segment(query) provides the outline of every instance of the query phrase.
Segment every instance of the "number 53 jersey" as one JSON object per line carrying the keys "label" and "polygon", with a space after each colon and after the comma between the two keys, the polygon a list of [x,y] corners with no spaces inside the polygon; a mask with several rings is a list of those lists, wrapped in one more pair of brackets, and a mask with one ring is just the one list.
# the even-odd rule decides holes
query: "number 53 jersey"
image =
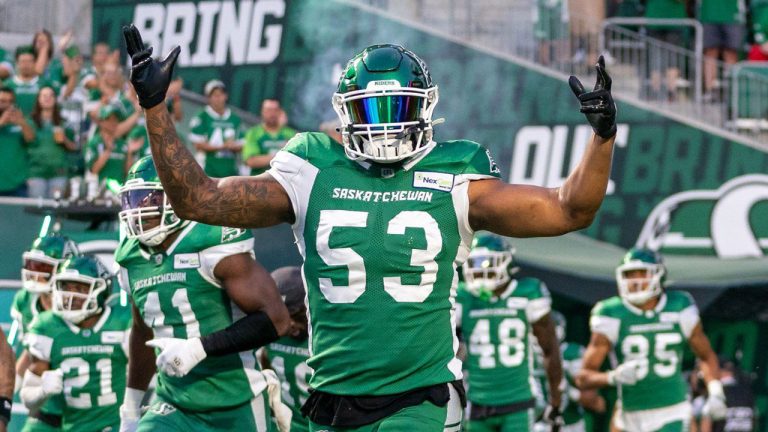
{"label": "number 53 jersey", "polygon": [[668,291],[662,294],[656,309],[648,311],[643,311],[618,297],[613,297],[597,303],[593,309],[590,321],[591,332],[602,334],[609,339],[619,364],[632,359],[640,362],[638,382],[634,385],[622,385],[618,389],[624,411],[646,410],[673,405],[686,400],[688,387],[681,373],[681,368],[684,346],[699,321],[698,310],[690,294],[679,291]]}
{"label": "number 53 jersey", "polygon": [[131,325],[130,309],[119,307],[115,308],[105,307],[100,318],[92,328],[84,329],[65,321],[50,311],[41,312],[33,322],[25,342],[29,351],[33,356],[50,364],[50,370],[61,369],[63,373],[63,398],[65,402],[62,413],[62,431],[99,431],[119,423],[119,407],[122,402],[126,383],[127,351],[128,331]]}
{"label": "number 53 jersey", "polygon": [[455,356],[458,344],[455,334],[456,268],[466,259],[473,233],[469,225],[467,188],[470,180],[497,178],[499,171],[486,149],[473,142],[457,141],[438,143],[421,155],[403,164],[386,165],[347,159],[342,146],[321,133],[306,133],[295,136],[274,159],[269,173],[283,186],[290,198],[296,218],[293,229],[299,250],[304,258],[303,273],[307,291],[310,326],[310,357],[308,364],[314,371],[309,387],[333,394],[350,395],[390,395],[461,378],[461,363]]}

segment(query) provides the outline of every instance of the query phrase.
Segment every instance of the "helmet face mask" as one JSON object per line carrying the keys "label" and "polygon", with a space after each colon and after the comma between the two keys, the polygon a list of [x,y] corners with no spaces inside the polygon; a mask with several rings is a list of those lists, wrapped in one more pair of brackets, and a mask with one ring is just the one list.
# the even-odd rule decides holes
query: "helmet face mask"
{"label": "helmet face mask", "polygon": [[616,277],[619,294],[626,301],[636,306],[642,306],[650,300],[662,294],[663,290],[663,284],[666,271],[660,256],[654,252],[642,249],[634,249],[629,251],[620,265],[616,268]]}
{"label": "helmet face mask", "polygon": [[111,284],[110,275],[101,263],[95,257],[80,257],[63,263],[61,271],[53,278],[52,303],[52,311],[63,319],[77,325],[89,317],[102,312]]}
{"label": "helmet face mask", "polygon": [[463,275],[467,291],[478,297],[486,296],[500,288],[506,286],[511,280],[511,276],[520,269],[513,266],[514,249],[509,246],[501,237],[494,235],[480,235],[473,240],[473,244],[468,257],[462,268]]}
{"label": "helmet face mask", "polygon": [[58,235],[48,235],[35,240],[30,250],[22,253],[22,264],[21,275],[23,288],[33,293],[39,294],[50,293],[52,288],[51,281],[60,263],[70,257],[79,255],[76,245],[66,237]]}
{"label": "helmet face mask", "polygon": [[151,157],[145,157],[136,162],[129,172],[128,180],[120,190],[121,205],[122,209],[119,214],[119,218],[128,238],[134,238],[144,245],[152,247],[160,245],[171,233],[179,229],[182,221],[175,214],[165,194],[156,172]]}
{"label": "helmet face mask", "polygon": [[337,93],[333,95],[332,104],[342,123],[342,139],[346,154],[351,160],[362,159],[383,163],[392,163],[406,159],[424,151],[432,146],[432,114],[439,98],[437,87],[433,85],[424,62],[411,52],[397,45],[376,45],[367,48],[349,62],[342,75]]}

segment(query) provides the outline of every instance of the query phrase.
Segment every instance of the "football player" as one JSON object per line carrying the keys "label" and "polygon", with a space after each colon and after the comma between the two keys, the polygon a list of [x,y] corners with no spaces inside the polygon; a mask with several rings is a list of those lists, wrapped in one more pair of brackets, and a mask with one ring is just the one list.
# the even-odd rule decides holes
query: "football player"
{"label": "football player", "polygon": [[[122,210],[119,215],[125,235],[114,255],[120,267],[121,284],[132,298],[133,329],[130,337],[128,387],[121,411],[122,430],[225,430],[264,431],[268,428],[269,411],[265,380],[256,367],[253,352],[220,356],[217,349],[223,338],[228,341],[242,340],[242,331],[229,325],[248,312],[248,317],[238,320],[238,326],[258,326],[263,329],[259,336],[264,344],[276,340],[288,327],[288,313],[269,274],[254,259],[252,234],[246,229],[216,227],[180,219],[174,212],[165,195],[151,157],[147,156],[136,162],[130,169],[126,183],[121,189]],[[151,347],[174,350],[176,338],[184,339],[188,362],[164,362],[162,353],[157,360],[159,367],[156,399],[146,414],[141,416],[141,403],[155,369],[147,366],[155,363],[155,353]],[[227,331],[210,338],[218,330]],[[185,369],[180,375],[177,368]]]}
{"label": "football player", "polygon": [[[707,408],[714,418],[723,418],[726,411],[723,387],[719,380],[718,360],[703,329],[695,303],[689,294],[681,291],[665,291],[663,285],[667,274],[661,255],[649,249],[636,248],[628,251],[615,271],[619,295],[599,302],[593,308],[590,323],[592,334],[583,358],[582,368],[577,378],[577,385],[584,390],[616,385],[619,399],[614,417],[614,426],[626,432],[666,432],[687,431],[691,416],[691,406],[688,400],[688,385],[681,372],[684,344],[688,345],[700,361],[701,370],[709,392]],[[609,372],[600,372],[600,367],[609,354],[615,354],[618,364]]]}
{"label": "football player", "polygon": [[291,318],[290,327],[286,335],[278,340],[264,347],[259,354],[262,367],[274,370],[281,383],[281,395],[283,403],[291,409],[292,413],[290,427],[290,432],[305,432],[309,430],[307,419],[302,416],[300,409],[309,396],[309,389],[308,384],[312,371],[306,363],[309,356],[307,311],[304,301],[306,295],[299,267],[283,267],[272,272],[272,276],[284,300]]}
{"label": "football player", "polygon": [[[508,236],[557,235],[588,226],[601,204],[607,185],[615,132],[615,105],[610,94],[611,82],[601,61],[597,66],[597,86],[588,93],[574,76],[570,83],[595,131],[579,165],[559,189],[507,184],[500,180],[500,171],[485,147],[465,140],[434,142],[432,115],[438,101],[438,90],[421,58],[397,44],[373,45],[354,57],[344,69],[332,103],[342,122],[342,145],[321,133],[298,134],[275,156],[267,173],[248,177],[208,178],[178,136],[163,101],[180,48],[176,47],[164,61],[154,60],[135,26],[123,28],[128,51],[132,59],[132,81],[146,114],[152,152],[166,193],[179,217],[211,224],[252,228],[291,223],[298,247],[304,259],[303,274],[307,295],[311,356],[307,363],[314,371],[309,384],[314,390],[302,408],[310,421],[310,430],[392,430],[437,431],[457,429],[461,419],[461,371],[453,310],[458,268],[467,256],[474,231],[484,229]],[[251,328],[255,336],[264,332],[258,327]],[[164,359],[178,359],[178,350]]]}
{"label": "football player", "polygon": [[[595,389],[581,390],[575,385],[575,380],[581,368],[581,364],[584,351],[584,346],[565,341],[566,329],[566,319],[560,312],[552,311],[551,316],[555,323],[557,338],[560,344],[560,351],[563,363],[563,373],[565,382],[562,401],[563,425],[560,432],[586,432],[586,425],[584,419],[584,408],[600,413],[604,412],[606,408],[606,402]],[[543,421],[539,421],[536,426],[535,431],[547,431],[551,428]],[[536,368],[541,368],[537,365],[542,363],[538,354],[540,350],[536,350]],[[538,374],[535,371],[534,375],[543,375],[543,372]]]}
{"label": "football player", "polygon": [[97,258],[90,256],[78,256],[65,261],[53,279],[52,310],[38,314],[31,327],[25,342],[33,360],[24,376],[20,397],[31,412],[42,406],[48,398],[63,393],[64,401],[61,417],[61,431],[117,431],[119,424],[119,405],[125,389],[128,332],[131,326],[131,318],[126,309],[112,309],[105,304],[112,288],[112,275]]}
{"label": "football player", "polygon": [[554,427],[562,426],[562,417],[560,412],[561,396],[562,367],[554,323],[551,318],[551,298],[544,284],[536,278],[511,278],[518,269],[513,263],[513,249],[502,237],[490,234],[482,234],[475,237],[468,257],[462,268],[465,289],[459,291],[457,298],[457,317],[468,351],[465,367],[468,371],[468,398],[470,402],[468,431],[532,431],[535,402],[532,385],[532,354],[530,332],[534,335],[543,353],[543,363],[548,383],[549,404],[545,416]]}
{"label": "football player", "polygon": [[[80,255],[76,244],[66,236],[55,234],[49,234],[35,239],[29,250],[23,253],[21,276],[23,289],[19,290],[14,297],[11,309],[13,321],[11,333],[11,343],[16,345],[19,355],[16,367],[16,385],[21,386],[23,377],[31,361],[28,351],[23,349],[23,339],[30,325],[40,312],[51,310],[52,277],[60,266],[66,259]],[[63,401],[60,396],[50,398],[40,407],[29,414],[23,428],[24,432],[47,432],[60,430]]]}

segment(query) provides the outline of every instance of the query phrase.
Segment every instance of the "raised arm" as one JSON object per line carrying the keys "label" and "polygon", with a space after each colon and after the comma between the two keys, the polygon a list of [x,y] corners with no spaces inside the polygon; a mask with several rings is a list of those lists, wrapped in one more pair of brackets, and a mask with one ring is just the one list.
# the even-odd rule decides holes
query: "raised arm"
{"label": "raised arm", "polygon": [[611,80],[604,68],[602,55],[597,65],[597,82],[593,92],[586,92],[577,78],[571,77],[569,83],[581,104],[581,112],[585,114],[594,131],[580,163],[559,188],[551,188],[523,185],[510,185],[498,180],[479,180],[470,183],[469,190],[470,210],[469,215],[471,228],[488,230],[502,235],[518,237],[547,236],[559,235],[589,226],[598,210],[604,198],[609,178],[616,127],[616,108],[610,93]]}
{"label": "raised arm", "polygon": [[266,173],[255,177],[233,177],[214,179],[207,176],[177,135],[173,121],[164,103],[166,92],[170,83],[174,66],[180,50],[176,47],[162,63],[151,59],[152,48],[145,49],[138,30],[132,25],[123,29],[128,52],[132,59],[131,81],[139,98],[140,105],[144,108],[153,159],[165,191],[176,213],[180,218],[215,225],[250,228],[271,226],[284,222],[292,223],[294,219],[293,210],[288,195],[279,183]]}

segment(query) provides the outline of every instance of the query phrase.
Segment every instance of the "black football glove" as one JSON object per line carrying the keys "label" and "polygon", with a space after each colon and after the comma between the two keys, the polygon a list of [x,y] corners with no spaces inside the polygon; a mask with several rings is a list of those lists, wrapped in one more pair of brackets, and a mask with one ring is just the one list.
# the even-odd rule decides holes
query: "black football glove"
{"label": "black football glove", "polygon": [[146,109],[150,108],[164,102],[167,90],[171,81],[175,64],[181,48],[177,45],[163,61],[157,61],[152,58],[152,47],[145,47],[138,29],[132,24],[122,28],[128,54],[131,58],[132,64],[130,79],[134,87],[139,100],[139,104]]}
{"label": "black football glove", "polygon": [[570,76],[569,80],[569,84],[572,90],[580,102],[580,112],[584,113],[588,121],[596,134],[605,139],[609,138],[615,135],[617,130],[616,123],[616,106],[611,95],[611,87],[612,81],[605,69],[605,61],[601,54],[596,65],[597,78],[594,89],[590,92],[586,92],[581,82],[574,76]]}
{"label": "black football glove", "polygon": [[550,432],[559,432],[564,425],[564,421],[560,407],[556,407],[550,404],[548,404],[541,416],[540,420],[549,426],[550,426]]}

